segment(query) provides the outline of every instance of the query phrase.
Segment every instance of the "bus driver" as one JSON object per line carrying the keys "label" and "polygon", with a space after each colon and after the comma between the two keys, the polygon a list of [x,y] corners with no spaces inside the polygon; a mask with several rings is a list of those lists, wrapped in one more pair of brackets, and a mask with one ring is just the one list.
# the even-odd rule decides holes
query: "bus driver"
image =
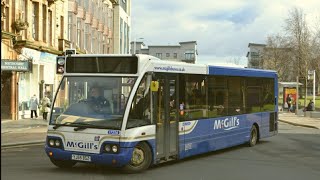
{"label": "bus driver", "polygon": [[102,92],[101,88],[95,86],[91,88],[90,92],[90,96],[87,101],[92,107],[94,110],[95,111],[101,113],[109,113],[111,112],[110,105],[109,101],[104,97],[100,94],[102,94]]}

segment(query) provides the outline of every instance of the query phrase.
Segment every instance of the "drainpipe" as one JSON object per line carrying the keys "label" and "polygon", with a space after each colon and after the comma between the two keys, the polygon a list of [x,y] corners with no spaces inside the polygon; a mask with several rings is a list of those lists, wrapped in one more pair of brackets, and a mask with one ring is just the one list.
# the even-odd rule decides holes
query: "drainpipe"
{"label": "drainpipe", "polygon": [[11,119],[13,120],[17,120],[17,85],[16,74],[18,74],[14,71],[12,71],[11,84],[11,104],[10,102],[11,108],[10,107],[11,111]]}

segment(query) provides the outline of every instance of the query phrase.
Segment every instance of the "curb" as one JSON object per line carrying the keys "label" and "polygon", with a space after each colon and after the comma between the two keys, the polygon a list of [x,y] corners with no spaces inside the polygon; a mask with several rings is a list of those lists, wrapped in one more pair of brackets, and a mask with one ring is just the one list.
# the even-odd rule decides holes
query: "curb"
{"label": "curb", "polygon": [[45,145],[45,140],[41,140],[37,141],[31,141],[16,143],[11,143],[1,144],[1,149],[12,148],[18,146],[23,146],[38,145]]}
{"label": "curb", "polygon": [[278,121],[286,123],[297,126],[301,126],[309,128],[320,129],[318,127],[310,125],[308,125],[297,123],[292,122],[279,119],[278,120]]}

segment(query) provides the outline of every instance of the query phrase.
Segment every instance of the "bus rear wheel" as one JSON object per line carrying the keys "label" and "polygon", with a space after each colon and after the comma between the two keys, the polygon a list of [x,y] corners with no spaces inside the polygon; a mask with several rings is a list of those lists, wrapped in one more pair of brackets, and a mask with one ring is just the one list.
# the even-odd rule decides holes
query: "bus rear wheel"
{"label": "bus rear wheel", "polygon": [[50,161],[56,166],[60,168],[66,169],[68,168],[72,168],[76,163],[77,162],[71,161],[58,160],[50,158]]}
{"label": "bus rear wheel", "polygon": [[152,161],[152,157],[151,150],[147,143],[143,142],[138,144],[134,147],[134,148],[130,162],[128,165],[124,166],[123,170],[128,173],[133,173],[140,172],[148,168],[150,165]]}
{"label": "bus rear wheel", "polygon": [[258,141],[258,131],[256,126],[254,124],[251,129],[249,142],[249,146],[251,147],[256,145]]}

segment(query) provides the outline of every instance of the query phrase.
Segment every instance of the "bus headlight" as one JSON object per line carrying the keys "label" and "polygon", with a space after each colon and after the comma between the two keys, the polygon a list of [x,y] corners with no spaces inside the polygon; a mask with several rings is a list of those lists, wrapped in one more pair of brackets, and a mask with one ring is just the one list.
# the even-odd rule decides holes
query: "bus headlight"
{"label": "bus headlight", "polygon": [[115,145],[112,146],[112,151],[115,153],[119,152],[118,151],[118,147]]}
{"label": "bus headlight", "polygon": [[60,141],[59,140],[55,140],[55,146],[58,147],[60,146]]}
{"label": "bus headlight", "polygon": [[55,144],[55,141],[52,139],[49,140],[49,145],[52,146],[56,145]]}
{"label": "bus headlight", "polygon": [[111,154],[119,153],[119,151],[120,149],[118,144],[109,144],[105,143],[102,147],[103,149],[101,150],[105,153],[113,153]]}
{"label": "bus headlight", "polygon": [[58,148],[62,149],[63,147],[62,140],[59,138],[54,137],[53,139],[53,137],[49,137],[47,141],[48,146],[54,148]]}
{"label": "bus headlight", "polygon": [[104,148],[106,152],[110,152],[111,150],[111,146],[108,144],[106,144]]}

